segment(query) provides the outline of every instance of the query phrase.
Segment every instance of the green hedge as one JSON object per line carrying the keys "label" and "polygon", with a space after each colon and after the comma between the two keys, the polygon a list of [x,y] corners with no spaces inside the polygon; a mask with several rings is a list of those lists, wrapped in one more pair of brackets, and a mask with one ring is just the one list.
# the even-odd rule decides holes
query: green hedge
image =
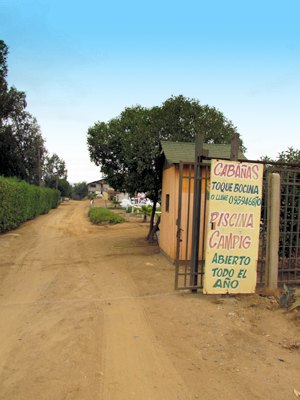
{"label": "green hedge", "polygon": [[123,217],[119,215],[114,213],[108,209],[106,208],[96,207],[94,208],[90,208],[88,215],[91,222],[95,224],[100,224],[106,222],[114,224],[123,222],[125,221]]}
{"label": "green hedge", "polygon": [[31,219],[41,214],[46,214],[51,209],[57,207],[60,196],[57,190],[35,186],[13,178],[6,178],[0,177],[0,232],[4,232],[15,228],[25,221]]}

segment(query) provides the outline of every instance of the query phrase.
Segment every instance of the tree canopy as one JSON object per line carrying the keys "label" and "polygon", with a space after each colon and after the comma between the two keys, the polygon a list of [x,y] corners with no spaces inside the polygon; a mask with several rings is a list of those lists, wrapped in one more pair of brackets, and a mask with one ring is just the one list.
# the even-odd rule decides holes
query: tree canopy
{"label": "tree canopy", "polygon": [[86,196],[88,195],[88,189],[87,182],[83,181],[84,182],[79,182],[74,184],[72,190],[72,195],[73,199],[77,200],[81,200],[82,199]]}
{"label": "tree canopy", "polygon": [[273,162],[295,163],[300,163],[300,150],[292,147],[288,147],[288,149],[280,152],[275,159],[270,158],[269,156],[265,156],[261,157],[262,160],[268,162],[272,163]]}
{"label": "tree canopy", "polygon": [[110,185],[116,189],[131,192],[148,192],[153,199],[157,198],[161,185],[161,178],[162,166],[160,140],[185,141],[189,142],[194,141],[197,132],[203,132],[206,143],[230,143],[232,136],[236,131],[234,125],[216,108],[201,104],[196,100],[179,96],[172,97],[165,101],[161,107],[146,108],[139,106],[127,108],[117,117],[107,122],[97,122],[88,131],[87,138],[89,151],[91,160],[101,167],[101,171],[106,177]]}
{"label": "tree canopy", "polygon": [[67,180],[67,171],[65,163],[65,161],[58,156],[55,152],[52,156],[47,156],[45,161],[44,172],[44,181],[46,186],[58,189],[58,186],[59,180]]}
{"label": "tree canopy", "polygon": [[162,167],[162,161],[160,141],[165,140],[193,142],[198,132],[203,133],[206,143],[230,143],[232,136],[236,131],[236,127],[222,113],[215,108],[207,105],[201,105],[198,100],[185,98],[184,96],[170,97],[159,107],[146,108],[139,106],[127,108],[117,117],[107,122],[98,122],[88,129],[87,142],[91,160],[99,166],[111,186],[120,191],[126,191],[132,194],[136,192],[146,192],[155,202],[158,200],[161,187]]}
{"label": "tree canopy", "polygon": [[294,149],[293,147],[289,147],[288,149],[279,153],[277,161],[291,163],[300,163],[300,150],[298,149]]}
{"label": "tree canopy", "polygon": [[[26,96],[24,92],[20,91],[13,87],[9,87],[6,79],[8,71],[7,62],[8,48],[4,41],[0,39],[0,175],[7,176],[13,176],[24,180],[28,182],[40,185],[43,179],[46,186],[53,187],[53,180],[50,179],[50,174],[55,175],[55,187],[58,187],[58,179],[66,180],[66,170],[64,161],[59,159],[58,164],[63,165],[64,173],[50,171],[51,167],[49,163],[52,158],[47,155],[47,151],[40,127],[36,119],[26,109]],[[62,182],[60,186],[65,193],[69,184]],[[52,169],[55,169],[55,165],[52,165]]]}
{"label": "tree canopy", "polygon": [[42,166],[46,153],[45,142],[41,134],[41,131],[36,119],[30,113],[26,111],[26,96],[24,92],[19,91],[13,87],[9,88],[6,80],[8,71],[7,64],[8,48],[4,42],[0,39],[0,155],[0,174],[6,176],[15,176],[25,180],[30,183],[34,183],[39,184],[42,177]]}

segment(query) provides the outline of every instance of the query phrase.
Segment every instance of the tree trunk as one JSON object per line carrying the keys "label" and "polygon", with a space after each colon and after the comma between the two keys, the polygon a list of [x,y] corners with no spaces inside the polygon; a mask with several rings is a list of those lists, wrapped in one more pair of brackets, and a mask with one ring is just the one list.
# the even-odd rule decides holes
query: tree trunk
{"label": "tree trunk", "polygon": [[156,222],[148,236],[148,240],[150,243],[154,242],[154,237],[155,233],[159,230],[160,219],[160,215],[157,219],[157,222]]}
{"label": "tree trunk", "polygon": [[156,208],[156,204],[158,200],[158,196],[157,193],[154,197],[153,201],[152,214],[151,212],[150,224],[149,231],[147,236],[147,240],[150,241],[154,240],[153,239],[153,234],[156,232],[152,232],[154,228],[154,223]]}

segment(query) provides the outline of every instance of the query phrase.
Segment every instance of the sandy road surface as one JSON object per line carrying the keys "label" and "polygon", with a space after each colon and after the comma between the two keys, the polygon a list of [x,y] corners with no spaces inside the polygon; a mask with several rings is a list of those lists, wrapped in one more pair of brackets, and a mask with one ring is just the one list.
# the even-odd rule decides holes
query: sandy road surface
{"label": "sandy road surface", "polygon": [[200,294],[178,293],[173,291],[173,267],[159,252],[156,246],[148,246],[143,239],[147,228],[142,223],[130,221],[122,225],[98,227],[90,225],[86,217],[87,204],[83,202],[69,202],[10,233],[0,236],[0,399],[39,399],[117,400],[137,399],[142,400],[209,399],[294,399],[293,389],[300,390],[300,345],[299,322],[296,314],[288,315],[271,299],[254,296],[228,297],[206,297]]}

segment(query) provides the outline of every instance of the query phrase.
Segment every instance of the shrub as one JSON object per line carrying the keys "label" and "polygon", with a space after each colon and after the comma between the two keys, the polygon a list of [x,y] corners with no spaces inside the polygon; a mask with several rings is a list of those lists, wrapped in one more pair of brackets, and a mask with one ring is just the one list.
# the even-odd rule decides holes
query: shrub
{"label": "shrub", "polygon": [[99,207],[93,207],[95,208],[90,208],[88,215],[91,222],[95,224],[100,224],[106,222],[114,224],[119,223],[121,223],[125,221],[123,217],[119,215],[114,213],[108,209]]}
{"label": "shrub", "polygon": [[20,181],[14,178],[6,178],[0,177],[0,232],[4,232],[15,228],[27,220],[32,219],[38,215],[47,213],[52,208],[57,207],[59,199],[59,192],[56,190],[31,185],[23,181]]}
{"label": "shrub", "polygon": [[88,189],[87,184],[84,180],[84,182],[75,183],[72,188],[72,198],[75,200],[81,200],[88,195]]}
{"label": "shrub", "polygon": [[116,197],[113,197],[112,202],[114,204],[114,208],[119,208],[121,203]]}
{"label": "shrub", "polygon": [[89,200],[93,200],[96,199],[96,193],[92,192],[89,192],[88,194],[88,198]]}

